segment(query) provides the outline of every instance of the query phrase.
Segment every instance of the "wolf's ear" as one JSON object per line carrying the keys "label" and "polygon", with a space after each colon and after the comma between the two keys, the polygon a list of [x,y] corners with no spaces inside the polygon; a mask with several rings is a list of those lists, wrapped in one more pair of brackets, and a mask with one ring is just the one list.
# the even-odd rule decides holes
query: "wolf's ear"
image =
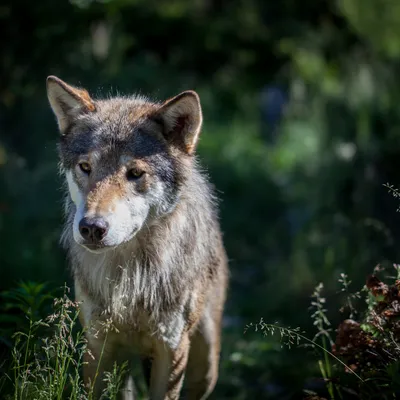
{"label": "wolf's ear", "polygon": [[167,140],[181,148],[188,154],[192,154],[196,147],[202,124],[202,113],[199,96],[193,91],[186,91],[166,101],[157,111],[155,116],[161,121],[164,127],[164,134]]}
{"label": "wolf's ear", "polygon": [[64,133],[68,126],[73,115],[77,112],[86,112],[95,111],[95,106],[87,91],[83,89],[75,88],[67,84],[55,76],[49,76],[47,79],[47,94],[51,107],[57,118],[59,127],[61,133]]}

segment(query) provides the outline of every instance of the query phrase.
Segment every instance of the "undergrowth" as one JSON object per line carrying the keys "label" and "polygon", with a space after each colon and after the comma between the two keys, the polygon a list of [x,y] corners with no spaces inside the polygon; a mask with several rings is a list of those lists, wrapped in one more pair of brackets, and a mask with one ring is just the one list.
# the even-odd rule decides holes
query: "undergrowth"
{"label": "undergrowth", "polygon": [[[42,297],[43,286],[32,283],[22,283],[14,290],[5,292],[2,297],[4,302],[3,310],[18,309],[22,311],[28,322],[18,321],[21,329],[12,335],[13,342],[10,360],[4,363],[1,367],[4,372],[0,380],[0,398],[7,400],[20,400],[33,399],[37,400],[64,399],[93,399],[93,389],[97,379],[103,379],[106,385],[103,394],[106,399],[116,399],[122,387],[128,367],[126,362],[119,366],[115,364],[112,371],[106,373],[101,377],[96,375],[94,381],[88,388],[84,385],[81,374],[85,354],[93,357],[88,349],[84,331],[78,326],[79,304],[71,300],[68,295],[68,288],[65,286],[63,295],[59,298],[54,299],[53,312],[45,318],[40,318],[40,309],[47,298]],[[108,332],[113,327],[107,322],[104,326],[106,344]],[[31,297],[32,293],[36,294],[37,303],[33,304]],[[102,353],[97,364],[101,364]]]}
{"label": "undergrowth", "polygon": [[349,318],[343,320],[333,333],[325,305],[326,301],[322,294],[323,284],[319,284],[312,295],[311,308],[311,317],[317,332],[312,339],[299,328],[283,327],[277,323],[269,324],[262,319],[256,324],[249,324],[246,329],[255,329],[267,336],[279,333],[282,344],[290,348],[294,345],[310,347],[318,352],[317,364],[325,385],[323,394],[304,389],[305,399],[323,399],[327,397],[331,399],[397,399],[400,394],[400,265],[394,265],[395,276],[385,275],[382,281],[378,276],[384,274],[385,269],[378,265],[367,279],[364,287],[359,292],[351,293],[349,289],[351,282],[345,274],[340,276],[341,291],[345,296],[344,306],[339,311],[349,313]]}
{"label": "undergrowth", "polygon": [[[304,389],[304,399],[324,399],[336,400],[349,399],[396,399],[400,393],[400,266],[396,265],[389,271],[378,265],[367,279],[364,287],[358,292],[351,292],[351,281],[342,273],[339,280],[341,297],[336,304],[343,304],[339,311],[346,315],[335,330],[330,321],[322,282],[316,287],[311,297],[310,313],[315,329],[315,335],[308,335],[299,328],[284,327],[276,323],[267,323],[262,319],[256,324],[249,324],[245,330],[253,329],[267,336],[279,334],[282,346],[301,346],[312,350],[317,355],[316,366],[324,383],[322,390]],[[2,329],[1,340],[10,347],[9,360],[1,363],[0,398],[7,400],[42,399],[93,399],[93,385],[86,387],[81,377],[85,354],[90,356],[84,332],[78,325],[79,304],[70,300],[68,290],[65,286],[62,296],[54,300],[51,314],[46,317],[41,316],[49,309],[46,305],[51,297],[45,294],[46,285],[36,286],[32,283],[21,283],[17,289],[2,293],[3,322],[13,322],[20,328],[11,336],[12,344],[7,340],[7,329]],[[104,398],[116,399],[123,386],[128,369],[128,363],[120,365],[115,364],[112,370],[94,378],[105,381]],[[106,342],[110,330],[115,329],[109,320],[104,325]],[[12,319],[4,318],[7,310],[20,310]],[[39,301],[36,305],[32,296]]]}

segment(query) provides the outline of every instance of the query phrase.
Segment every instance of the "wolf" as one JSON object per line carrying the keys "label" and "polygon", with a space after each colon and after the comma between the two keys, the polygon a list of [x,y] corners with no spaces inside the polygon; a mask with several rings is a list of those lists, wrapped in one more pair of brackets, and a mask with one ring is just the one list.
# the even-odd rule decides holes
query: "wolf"
{"label": "wolf", "polygon": [[[61,240],[68,253],[75,287],[75,295],[81,306],[80,319],[86,330],[89,352],[85,355],[84,382],[93,388],[95,399],[104,393],[103,372],[111,370],[114,362],[129,360],[135,355],[143,364],[150,400],[179,399],[184,377],[187,399],[206,399],[217,382],[220,351],[221,320],[227,291],[228,267],[219,223],[216,199],[212,188],[196,157],[195,152],[202,126],[202,112],[199,97],[195,91],[186,91],[163,102],[153,102],[140,96],[93,99],[86,90],[72,86],[52,75],[47,79],[47,95],[59,127],[58,151],[60,160],[60,170],[66,181],[65,224]],[[130,398],[129,390],[125,389],[124,396]]]}

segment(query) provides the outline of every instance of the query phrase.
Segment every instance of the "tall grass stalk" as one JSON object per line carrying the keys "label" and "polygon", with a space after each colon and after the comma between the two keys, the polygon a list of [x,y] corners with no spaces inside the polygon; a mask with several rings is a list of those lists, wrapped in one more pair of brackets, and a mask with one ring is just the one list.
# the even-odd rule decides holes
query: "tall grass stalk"
{"label": "tall grass stalk", "polygon": [[300,331],[300,328],[281,327],[278,323],[274,323],[276,324],[265,323],[262,317],[257,324],[249,323],[245,328],[245,334],[249,329],[253,329],[256,331],[260,330],[264,336],[274,335],[275,331],[279,332],[282,342],[282,344],[287,346],[290,348],[294,345],[299,345],[303,341],[315,347],[324,352],[325,352],[343,366],[344,366],[347,371],[355,376],[360,382],[365,382],[360,376],[341,360],[326,348],[319,344],[314,340],[308,338],[305,333]]}
{"label": "tall grass stalk", "polygon": [[99,359],[97,363],[97,365],[95,375],[93,381],[91,384],[88,396],[88,400],[93,400],[93,395],[95,387],[96,382],[99,374],[100,368],[101,363],[103,358],[105,347],[107,342],[108,336],[109,331],[107,329],[106,334],[103,343]]}
{"label": "tall grass stalk", "polygon": [[[330,323],[326,315],[326,310],[324,306],[326,300],[322,296],[323,285],[321,282],[315,289],[312,295],[312,300],[310,309],[314,311],[311,316],[317,329],[317,333],[313,339],[315,343],[319,337],[323,347],[326,350],[323,352],[324,360],[319,360],[318,364],[323,378],[328,382],[327,386],[329,394],[332,400],[335,400],[335,389],[332,381],[332,371],[331,360],[328,353],[328,342],[331,348],[333,343],[330,334]],[[341,397],[340,390],[337,388],[340,397]]]}
{"label": "tall grass stalk", "polygon": [[[116,330],[109,319],[100,328],[105,337],[94,380],[88,389],[86,388],[80,375],[83,363],[84,354],[90,354],[83,329],[77,329],[79,313],[79,304],[70,300],[68,296],[68,288],[64,287],[64,296],[54,300],[54,310],[52,314],[43,320],[34,321],[28,312],[29,326],[25,332],[22,330],[13,334],[14,344],[11,354],[11,369],[14,373],[4,378],[13,386],[11,395],[0,393],[0,398],[7,400],[60,400],[65,399],[76,400],[93,399],[93,391],[96,380],[100,378],[101,365],[110,329]],[[123,378],[127,368],[125,365],[119,367],[115,365],[113,370],[105,374],[104,381],[106,385],[104,391],[110,399],[115,399],[122,386]]]}

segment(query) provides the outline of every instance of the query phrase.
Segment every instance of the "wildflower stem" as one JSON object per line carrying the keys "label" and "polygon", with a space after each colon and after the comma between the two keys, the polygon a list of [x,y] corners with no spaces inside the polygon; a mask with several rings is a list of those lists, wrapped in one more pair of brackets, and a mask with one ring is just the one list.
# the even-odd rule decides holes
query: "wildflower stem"
{"label": "wildflower stem", "polygon": [[104,352],[106,343],[107,341],[109,330],[107,329],[106,333],[102,347],[100,355],[95,374],[90,390],[88,398],[90,400],[94,399],[93,398],[93,394],[95,386],[96,381],[99,373],[100,367],[101,362],[103,357]]}
{"label": "wildflower stem", "polygon": [[[326,379],[330,379],[332,377],[332,373],[331,368],[329,357],[327,351],[327,347],[326,338],[323,334],[322,339],[322,347],[325,349],[324,354],[325,366],[324,371],[326,371],[325,374],[327,376],[323,377]],[[332,382],[328,382],[328,389],[331,399],[334,400],[335,398],[334,392],[334,388]]]}
{"label": "wildflower stem", "polygon": [[346,370],[353,374],[355,376],[362,382],[365,381],[354,371],[336,356],[331,352],[319,344],[315,341],[308,338],[302,334],[297,331],[290,328],[283,328],[275,324],[268,324],[264,322],[259,323],[264,331],[265,335],[267,330],[283,330],[289,333],[293,336],[295,336],[313,345],[321,350],[325,352],[329,355],[339,363],[344,366]]}
{"label": "wildflower stem", "polygon": [[24,400],[22,396],[23,394],[26,383],[28,371],[28,368],[27,363],[29,350],[30,342],[32,331],[32,319],[30,319],[29,322],[29,331],[28,333],[26,346],[24,358],[24,366],[25,370],[21,387],[20,398],[22,400]]}

